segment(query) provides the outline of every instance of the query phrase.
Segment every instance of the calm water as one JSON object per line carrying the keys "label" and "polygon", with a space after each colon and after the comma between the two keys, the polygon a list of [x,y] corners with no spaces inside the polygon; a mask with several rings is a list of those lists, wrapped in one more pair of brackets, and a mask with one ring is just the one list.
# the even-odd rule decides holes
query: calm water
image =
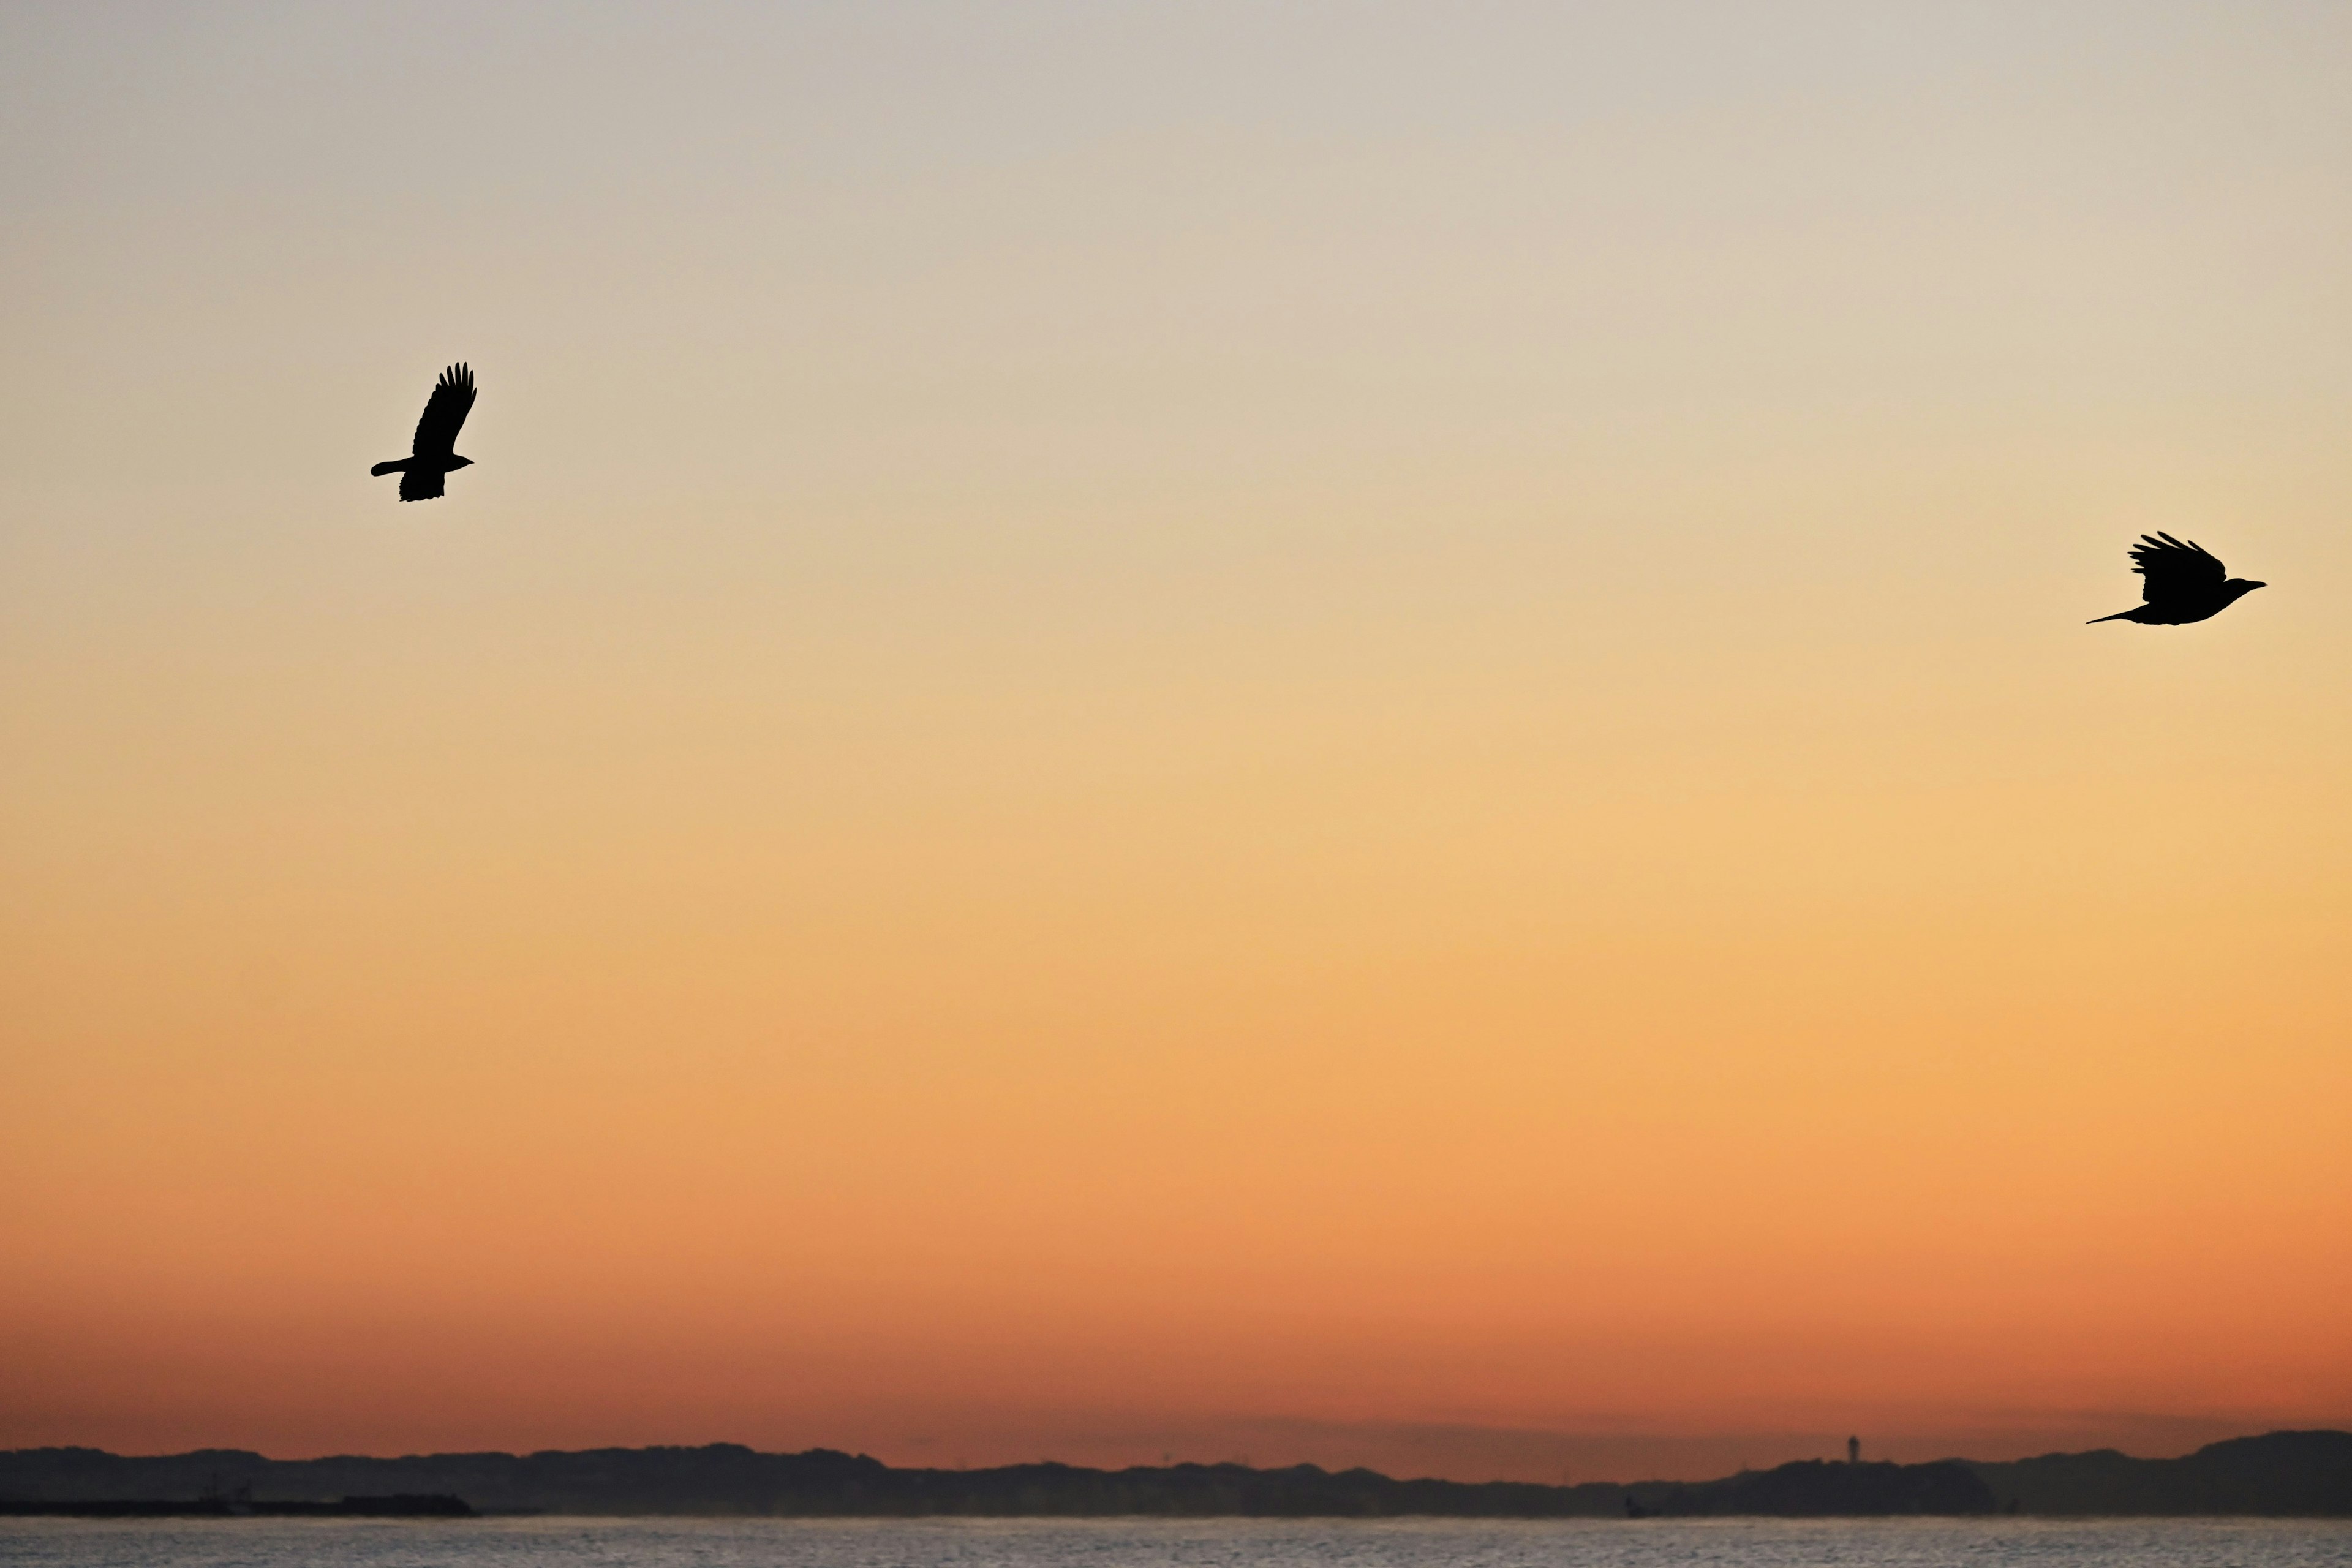
{"label": "calm water", "polygon": [[2032,1564],[2063,1568],[2231,1568],[2241,1565],[2352,1565],[2352,1521],[1582,1521],[1507,1523],[1453,1521],[819,1521],[532,1519],[443,1522],[279,1521],[0,1521],[0,1563],[95,1568],[552,1568],[560,1563],[670,1568],[1644,1568],[1672,1564],[1753,1564],[1781,1568]]}

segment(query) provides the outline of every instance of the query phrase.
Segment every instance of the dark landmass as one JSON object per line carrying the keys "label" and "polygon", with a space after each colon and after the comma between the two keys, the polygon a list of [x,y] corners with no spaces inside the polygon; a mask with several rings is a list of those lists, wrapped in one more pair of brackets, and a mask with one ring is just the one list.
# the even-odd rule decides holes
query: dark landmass
{"label": "dark landmass", "polygon": [[1813,1459],[1699,1484],[1641,1483],[1625,1489],[1628,1512],[1633,1517],[1753,1516],[1822,1517],[1992,1514],[2002,1509],[1994,1493],[1967,1463],[1953,1460],[1907,1466],[1890,1463],[1833,1463]]}
{"label": "dark landmass", "polygon": [[2138,1459],[2113,1450],[2053,1455],[2004,1463],[1970,1464],[2006,1510],[2031,1515],[2203,1515],[2352,1516],[2352,1432],[2321,1430],[2275,1433],[2214,1443],[2178,1459]]}
{"label": "dark landmass", "polygon": [[345,1497],[332,1500],[256,1500],[247,1497],[204,1496],[189,1500],[138,1499],[49,1501],[0,1500],[0,1517],[41,1515],[99,1518],[159,1518],[308,1517],[345,1518],[468,1518],[475,1512],[460,1497],[445,1495],[398,1495],[383,1497]]}
{"label": "dark landmass", "polygon": [[1363,1468],[1333,1474],[1310,1465],[1277,1469],[1190,1464],[1108,1471],[1049,1463],[968,1470],[893,1468],[869,1458],[821,1449],[782,1456],[723,1444],[696,1447],[274,1461],[246,1451],[211,1450],[170,1457],[124,1458],[81,1447],[0,1452],[0,1499],[141,1500],[247,1488],[254,1497],[317,1498],[392,1490],[460,1495],[478,1511],[618,1515],[744,1515],[795,1517],[1043,1516],[1278,1517],[1426,1515],[1466,1517],[1611,1517],[1623,1512],[1622,1489],[1610,1483],[1579,1487],[1393,1479]]}
{"label": "dark landmass", "polygon": [[1711,1481],[1561,1486],[1391,1479],[1372,1471],[1188,1464],[1108,1471],[1047,1463],[969,1470],[894,1468],[871,1458],[825,1450],[769,1455],[739,1446],[276,1460],[236,1449],[133,1458],[74,1447],[0,1451],[0,1512],[454,1515],[457,1512],[827,1517],[1010,1516],[1614,1518],[1727,1516],[1843,1517],[1923,1515],[2252,1515],[2352,1517],[2352,1433],[2284,1432],[2214,1444],[2181,1458],[2147,1460],[2105,1451],[1990,1464],[1951,1460],[1918,1465],[1805,1461]]}

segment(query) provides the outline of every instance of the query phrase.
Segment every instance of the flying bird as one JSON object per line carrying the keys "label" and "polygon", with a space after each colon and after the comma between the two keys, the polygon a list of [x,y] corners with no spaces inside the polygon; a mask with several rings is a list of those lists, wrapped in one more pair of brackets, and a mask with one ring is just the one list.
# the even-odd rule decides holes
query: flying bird
{"label": "flying bird", "polygon": [[2209,619],[2247,593],[2267,585],[2263,582],[2228,578],[2222,563],[2193,542],[2184,542],[2166,533],[2146,535],[2130,549],[2136,570],[2143,576],[2143,605],[2085,624],[2121,619],[2149,625],[2182,625]]}
{"label": "flying bird", "polygon": [[472,459],[454,454],[454,443],[474,402],[477,389],[468,365],[460,363],[443,371],[416,425],[410,458],[377,463],[370,469],[373,476],[401,472],[399,498],[403,502],[443,497],[445,475],[471,464]]}

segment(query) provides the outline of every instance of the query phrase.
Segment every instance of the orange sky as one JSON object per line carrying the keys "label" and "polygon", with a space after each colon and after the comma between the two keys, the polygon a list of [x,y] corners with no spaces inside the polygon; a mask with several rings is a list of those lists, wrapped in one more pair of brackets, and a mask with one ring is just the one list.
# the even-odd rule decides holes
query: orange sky
{"label": "orange sky", "polygon": [[[167,14],[138,38],[77,7],[0,17],[7,381],[0,395],[0,1446],[253,1447],[275,1454],[729,1440],[929,1462],[1292,1458],[1478,1478],[1694,1474],[1826,1452],[1850,1430],[1903,1458],[2113,1445],[2158,1453],[2270,1426],[2352,1425],[2352,23],[2325,6],[1814,6],[1346,15],[1312,6],[696,8],[407,21],[414,10]],[[2134,600],[2124,546],[2162,527],[2273,585],[2203,626],[2082,626]],[[439,365],[465,357],[483,386],[447,500],[403,508],[367,464],[397,454]]]}

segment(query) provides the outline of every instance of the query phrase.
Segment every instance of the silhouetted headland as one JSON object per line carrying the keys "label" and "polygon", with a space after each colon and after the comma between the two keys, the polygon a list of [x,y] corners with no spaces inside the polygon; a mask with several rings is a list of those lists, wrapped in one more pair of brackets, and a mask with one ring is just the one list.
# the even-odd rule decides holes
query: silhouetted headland
{"label": "silhouetted headland", "polygon": [[0,1452],[0,1512],[461,1515],[465,1512],[813,1517],[1008,1516],[1623,1518],[1759,1515],[1791,1517],[2022,1514],[2352,1516],[2352,1433],[2312,1430],[2229,1440],[2176,1459],[2137,1459],[2110,1450],[1997,1463],[1949,1460],[1916,1465],[1807,1460],[1705,1482],[1592,1483],[1572,1486],[1392,1479],[1370,1470],[1182,1464],[1111,1471],[1046,1463],[966,1470],[893,1468],[872,1458],[827,1450],[771,1455],[738,1446],[278,1460],[235,1449],[130,1458],[77,1447]]}
{"label": "silhouetted headland", "polygon": [[367,1518],[470,1518],[475,1511],[463,1499],[450,1495],[400,1494],[382,1497],[348,1496],[330,1500],[255,1500],[248,1496],[205,1495],[188,1500],[122,1499],[85,1499],[49,1501],[0,1498],[0,1516],[58,1516],[97,1518],[229,1518],[250,1517]]}
{"label": "silhouetted headland", "polygon": [[2002,1507],[1990,1487],[1967,1462],[1952,1460],[1914,1465],[1811,1460],[1699,1484],[1641,1483],[1625,1489],[1628,1517],[1757,1516],[1802,1517],[1963,1516],[1997,1513]]}

